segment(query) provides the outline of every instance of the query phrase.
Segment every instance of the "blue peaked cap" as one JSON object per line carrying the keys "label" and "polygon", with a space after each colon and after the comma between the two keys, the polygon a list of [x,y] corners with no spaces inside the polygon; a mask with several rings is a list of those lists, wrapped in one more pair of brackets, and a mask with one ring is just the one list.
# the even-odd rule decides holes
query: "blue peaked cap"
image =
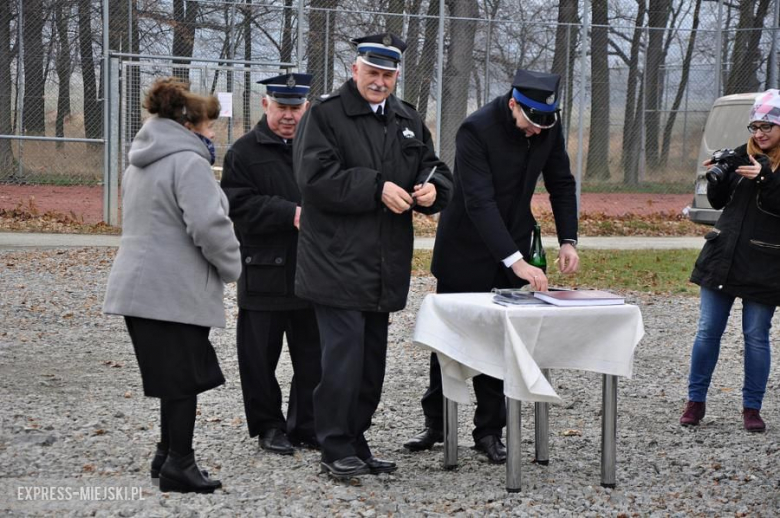
{"label": "blue peaked cap", "polygon": [[310,90],[313,76],[309,74],[299,73],[288,73],[262,80],[256,83],[266,85],[266,94],[279,104],[294,105],[302,104],[305,102]]}

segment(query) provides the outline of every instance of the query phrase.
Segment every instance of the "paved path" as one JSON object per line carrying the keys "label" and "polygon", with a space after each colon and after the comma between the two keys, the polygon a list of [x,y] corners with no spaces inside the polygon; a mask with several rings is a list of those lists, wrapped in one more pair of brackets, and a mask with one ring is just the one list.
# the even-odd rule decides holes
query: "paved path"
{"label": "paved path", "polygon": [[[115,247],[119,245],[120,236],[114,235],[26,233],[7,233],[0,233],[0,249],[32,248],[91,247]],[[581,237],[579,245],[579,249],[613,249],[617,250],[636,249],[701,249],[705,240],[701,237]],[[433,249],[434,238],[415,238],[415,248],[425,250]],[[544,237],[543,244],[546,248],[553,249],[558,247],[557,240],[553,237]]]}

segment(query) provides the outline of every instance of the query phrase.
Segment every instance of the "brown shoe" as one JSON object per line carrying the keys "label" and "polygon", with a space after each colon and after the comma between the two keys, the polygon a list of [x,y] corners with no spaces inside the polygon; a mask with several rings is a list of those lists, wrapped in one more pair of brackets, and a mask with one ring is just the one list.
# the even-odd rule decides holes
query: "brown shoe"
{"label": "brown shoe", "polygon": [[760,411],[758,409],[748,408],[743,408],[743,421],[745,430],[749,432],[765,432],[766,426],[760,415]]}
{"label": "brown shoe", "polygon": [[680,424],[684,426],[697,426],[705,415],[706,407],[706,402],[700,402],[688,401],[686,405],[685,410],[680,419]]}

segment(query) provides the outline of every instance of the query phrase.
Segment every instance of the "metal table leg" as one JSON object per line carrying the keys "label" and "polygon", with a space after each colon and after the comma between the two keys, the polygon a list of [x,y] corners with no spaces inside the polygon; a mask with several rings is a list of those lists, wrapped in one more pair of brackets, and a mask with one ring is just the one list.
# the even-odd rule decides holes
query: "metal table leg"
{"label": "metal table leg", "polygon": [[521,492],[521,401],[510,398],[507,398],[507,441],[506,486],[509,493]]}
{"label": "metal table leg", "polygon": [[[534,404],[535,410],[535,463],[542,465],[548,465],[549,461],[549,403],[540,403],[538,402]],[[550,379],[550,369],[542,369],[542,372],[549,383]]]}
{"label": "metal table leg", "polygon": [[601,460],[601,486],[613,488],[616,486],[616,436],[617,414],[617,387],[618,381],[616,376],[603,374],[603,380],[602,403],[602,438],[601,445],[602,449]]}
{"label": "metal table leg", "polygon": [[444,431],[444,469],[450,470],[456,468],[458,463],[458,406],[456,402],[444,397]]}

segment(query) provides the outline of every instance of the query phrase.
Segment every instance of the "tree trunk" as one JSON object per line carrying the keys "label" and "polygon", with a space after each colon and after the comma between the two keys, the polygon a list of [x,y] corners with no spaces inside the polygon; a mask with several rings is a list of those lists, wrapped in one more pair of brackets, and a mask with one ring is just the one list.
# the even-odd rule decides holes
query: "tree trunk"
{"label": "tree trunk", "polygon": [[[58,137],[65,137],[64,127],[65,119],[71,114],[70,101],[70,81],[71,73],[70,44],[68,36],[68,21],[70,17],[70,3],[63,1],[59,1],[55,7],[55,21],[58,38],[57,60],[56,69],[59,83],[58,88],[58,93],[57,114],[55,128],[55,135]],[[64,148],[64,142],[57,142],[56,148]]]}
{"label": "tree trunk", "polygon": [[[0,134],[9,135],[13,133],[12,124],[12,106],[11,53],[11,36],[12,2],[0,1]],[[14,174],[14,164],[12,148],[12,141],[7,139],[0,139],[0,180],[10,179]]]}
{"label": "tree trunk", "polygon": [[[196,24],[199,7],[199,3],[185,0],[173,0],[173,5],[174,27],[173,34],[172,55],[180,57],[192,57],[194,46]],[[173,71],[174,76],[179,77],[185,80],[189,80],[189,69],[182,67],[175,67]],[[185,59],[174,61],[181,64],[189,64],[191,60]]]}
{"label": "tree trunk", "polygon": [[645,95],[645,139],[646,161],[650,169],[657,170],[659,165],[659,142],[660,120],[659,112],[663,85],[660,72],[665,63],[665,56],[663,52],[663,44],[666,31],[666,23],[668,19],[671,7],[670,0],[650,0],[649,7],[649,17],[648,21],[650,29],[645,75],[646,90]]}
{"label": "tree trunk", "polygon": [[[281,61],[287,63],[292,62],[292,57],[294,41],[293,23],[292,23],[294,11],[293,10],[293,0],[284,0],[283,26],[282,33],[282,41],[280,57]],[[250,3],[251,3],[251,0],[246,0]]]}
{"label": "tree trunk", "polygon": [[592,17],[593,21],[591,41],[591,109],[590,132],[586,175],[588,179],[608,180],[610,176],[609,167],[610,92],[608,57],[608,7],[607,0],[592,0]]}
{"label": "tree trunk", "polygon": [[470,78],[474,63],[474,40],[476,29],[476,23],[473,19],[478,17],[478,8],[476,0],[447,0],[449,11],[451,17],[449,30],[451,35],[458,35],[451,38],[447,53],[447,61],[444,76],[442,95],[441,149],[439,149],[439,155],[444,162],[448,164],[454,163],[456,133],[467,112],[470,87]]}
{"label": "tree trunk", "polygon": [[334,46],[333,37],[334,26],[336,22],[333,18],[333,11],[323,11],[322,9],[334,9],[338,7],[338,0],[312,0],[309,12],[309,28],[306,48],[307,60],[307,72],[313,75],[310,92],[312,99],[332,90],[333,50]]}
{"label": "tree trunk", "polygon": [[404,21],[403,16],[405,4],[405,0],[389,0],[387,9],[389,13],[394,13],[386,16],[385,30],[400,37],[403,35],[403,29]]}
{"label": "tree trunk", "polygon": [[701,3],[702,0],[695,0],[693,19],[687,47],[683,62],[681,80],[666,123],[663,134],[661,155],[660,160],[660,167],[666,168],[669,156],[672,131],[676,120],[677,111],[680,106],[688,84],[689,73],[695,47],[696,37],[699,24],[699,18]]}
{"label": "tree trunk", "polygon": [[572,88],[574,75],[573,71],[576,61],[577,43],[577,32],[573,25],[579,21],[577,0],[560,0],[558,14],[558,24],[556,29],[555,50],[552,67],[552,72],[558,74],[562,77],[562,92],[564,109],[562,115],[565,135],[570,126],[573,96]]}
{"label": "tree trunk", "polygon": [[439,20],[438,19],[439,5],[440,0],[430,0],[428,12],[428,17],[425,22],[425,37],[421,55],[416,69],[409,74],[408,77],[417,90],[417,99],[412,101],[416,106],[424,122],[427,117],[427,110],[432,78],[434,74],[438,40],[437,40]]}
{"label": "tree trunk", "polygon": [[642,74],[639,68],[639,56],[642,45],[644,20],[646,12],[646,5],[644,0],[637,0],[638,9],[628,65],[628,71],[627,88],[623,130],[622,149],[622,165],[624,173],[624,183],[630,185],[638,185],[639,181],[638,168],[638,155],[641,125],[641,121],[637,115],[637,107],[641,108],[641,95],[637,97],[637,87],[641,86]]}
{"label": "tree trunk", "polygon": [[85,138],[98,139],[102,137],[102,105],[98,100],[95,71],[98,64],[93,55],[93,35],[91,25],[91,0],[78,0],[78,20],[81,72],[83,84],[83,109]]}
{"label": "tree trunk", "polygon": [[44,71],[43,30],[45,19],[42,0],[25,0],[23,4],[24,34],[24,118],[22,122],[23,134],[44,135],[45,133]]}
{"label": "tree trunk", "polygon": [[725,95],[747,91],[756,91],[761,87],[757,77],[757,72],[759,67],[760,54],[758,47],[764,22],[769,6],[769,0],[759,0],[756,13],[753,12],[756,2],[749,0],[740,0],[739,5],[739,16],[738,29],[735,37],[731,60],[732,66],[726,82]]}
{"label": "tree trunk", "polygon": [[403,97],[406,101],[416,105],[419,92],[419,81],[415,85],[414,75],[411,70],[417,69],[417,65],[420,52],[419,39],[421,18],[419,16],[419,12],[421,0],[413,0],[410,5],[409,12],[411,16],[409,22],[406,43],[407,41],[407,48],[404,54],[403,62],[404,74],[404,86]]}

